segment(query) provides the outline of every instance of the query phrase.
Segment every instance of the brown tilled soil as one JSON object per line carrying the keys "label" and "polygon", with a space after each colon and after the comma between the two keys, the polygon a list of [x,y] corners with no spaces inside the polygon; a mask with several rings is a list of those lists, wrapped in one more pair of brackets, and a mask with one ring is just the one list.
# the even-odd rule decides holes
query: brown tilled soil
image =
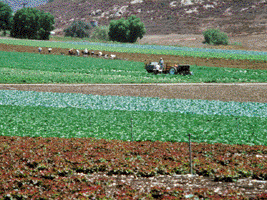
{"label": "brown tilled soil", "polygon": [[[110,178],[111,180],[115,180],[112,185],[105,188],[108,194],[113,195],[118,189],[121,184],[128,185],[137,190],[141,193],[144,192],[150,193],[151,188],[156,186],[161,187],[171,188],[180,187],[189,194],[192,190],[197,189],[207,188],[212,191],[222,196],[220,199],[227,199],[230,197],[223,197],[223,196],[227,191],[232,190],[236,192],[241,196],[245,196],[247,200],[248,198],[254,199],[256,195],[262,194],[267,192],[267,181],[262,181],[250,179],[248,178],[244,179],[240,179],[235,182],[216,182],[209,178],[201,176],[195,175],[178,175],[174,176],[166,175],[162,175],[148,178],[144,177],[137,177],[129,175],[117,175],[109,176],[103,173],[97,173],[86,176],[92,181],[98,178]],[[232,199],[243,199],[235,197]]]}
{"label": "brown tilled soil", "polygon": [[88,84],[75,85],[68,84],[60,85],[55,84],[47,85],[38,85],[30,84],[22,85],[18,84],[10,85],[4,84],[6,85],[0,85],[0,90],[17,90],[30,91],[47,92],[70,93],[78,93],[98,95],[107,95],[126,96],[147,97],[151,97],[185,99],[191,99],[214,100],[226,101],[249,102],[256,102],[267,103],[267,85],[251,85],[253,84],[245,85],[237,85],[209,84],[187,85],[182,84],[180,85],[100,85],[92,85]]}
{"label": "brown tilled soil", "polygon": [[[239,68],[246,69],[256,69],[267,70],[267,63],[258,61],[240,60],[229,60],[213,58],[205,59],[207,58],[201,58],[185,57],[169,55],[153,55],[149,54],[129,53],[125,53],[111,52],[101,51],[105,54],[115,54],[119,59],[137,61],[147,63],[150,61],[158,61],[161,56],[164,60],[166,64],[168,62],[172,63],[187,64],[200,66],[217,67]],[[0,51],[10,51],[36,53],[38,53],[38,48],[36,47],[25,46],[15,45],[0,44]],[[68,53],[68,49],[57,48],[53,48],[51,54],[58,55],[62,54],[67,55]],[[48,54],[48,47],[43,47],[42,54]],[[96,53],[99,51],[93,51]]]}

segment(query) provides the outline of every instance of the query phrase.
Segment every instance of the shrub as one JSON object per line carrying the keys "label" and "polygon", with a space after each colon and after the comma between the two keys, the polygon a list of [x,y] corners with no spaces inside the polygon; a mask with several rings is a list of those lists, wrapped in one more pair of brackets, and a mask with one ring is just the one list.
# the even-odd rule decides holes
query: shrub
{"label": "shrub", "polygon": [[95,28],[92,34],[91,38],[100,40],[107,41],[109,40],[109,34],[108,36],[109,28],[108,26],[98,26],[96,27]]}
{"label": "shrub", "polygon": [[219,31],[221,30],[215,29],[208,29],[207,31],[203,32],[204,39],[205,39],[204,43],[210,44],[221,45],[228,45],[228,37],[226,33]]}
{"label": "shrub", "polygon": [[241,46],[242,46],[242,43],[240,42],[235,42],[233,43],[232,44],[232,45]]}
{"label": "shrub", "polygon": [[91,28],[91,27],[88,23],[81,21],[74,21],[71,25],[71,26],[64,30],[65,34],[65,36],[76,37],[82,38],[86,37],[90,37],[90,33],[89,32]]}
{"label": "shrub", "polygon": [[132,43],[136,42],[138,38],[142,38],[146,32],[146,30],[143,22],[141,22],[140,18],[135,17],[137,16],[132,15],[126,20],[123,18],[122,18],[118,20],[113,20],[110,22],[109,31],[109,38],[113,41],[124,42],[128,42]]}

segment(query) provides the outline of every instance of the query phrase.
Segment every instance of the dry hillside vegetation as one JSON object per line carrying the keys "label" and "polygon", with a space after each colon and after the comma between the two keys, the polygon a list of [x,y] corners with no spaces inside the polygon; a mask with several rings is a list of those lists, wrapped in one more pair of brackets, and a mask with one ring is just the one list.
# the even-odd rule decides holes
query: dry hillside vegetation
{"label": "dry hillside vegetation", "polygon": [[176,1],[168,0],[143,0],[138,1],[120,0],[113,1],[91,0],[54,0],[54,2],[43,5],[37,8],[55,15],[55,23],[56,31],[62,33],[62,30],[71,24],[75,20],[79,20],[86,21],[97,20],[100,25],[108,25],[110,20],[128,16],[132,14],[137,15],[145,24],[148,35],[167,34],[199,34],[208,28],[219,28],[230,35],[249,35],[257,33],[265,33],[267,20],[266,15],[266,4],[265,0],[248,1],[246,0],[239,1],[233,0],[216,1],[202,0],[180,0]]}

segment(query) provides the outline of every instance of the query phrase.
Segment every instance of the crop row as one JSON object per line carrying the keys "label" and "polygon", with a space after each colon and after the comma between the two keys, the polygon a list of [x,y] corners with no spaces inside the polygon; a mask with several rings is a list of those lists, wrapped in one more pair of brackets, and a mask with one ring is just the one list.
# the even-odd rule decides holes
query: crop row
{"label": "crop row", "polygon": [[[24,199],[57,198],[120,199],[171,199],[205,198],[212,199],[247,199],[246,193],[241,189],[231,187],[224,188],[219,192],[199,185],[197,189],[185,189],[183,185],[170,187],[152,186],[154,182],[151,178],[149,185],[143,184],[141,190],[134,184],[119,180],[119,175],[129,175],[137,177],[154,177],[159,175],[170,176],[177,174],[187,174],[190,168],[188,164],[189,157],[188,152],[188,145],[184,143],[150,142],[128,142],[73,138],[72,139],[54,138],[10,137],[0,136],[0,168],[0,199]],[[257,179],[261,181],[267,179],[266,162],[267,148],[263,146],[227,145],[218,144],[214,145],[192,143],[193,153],[194,173],[218,181],[233,182],[245,178]],[[258,191],[254,194],[258,199],[267,197],[264,189],[257,187]],[[181,179],[177,178],[178,184]],[[167,181],[165,185],[171,184]]]}
{"label": "crop row", "polygon": [[108,60],[92,58],[62,56],[60,55],[43,55],[27,53],[9,52],[0,52],[0,82],[3,83],[166,83],[189,82],[267,82],[267,70],[258,70],[226,68],[207,67],[201,66],[190,66],[194,76],[185,76],[177,75],[173,76],[168,74],[156,75],[147,73],[144,67],[144,63],[119,60]]}
{"label": "crop row", "polygon": [[[266,145],[267,129],[267,117],[251,117],[246,116],[246,112],[251,116],[254,111],[259,112],[264,111],[266,104],[253,104],[257,109],[253,108],[250,114],[248,109],[252,107],[253,103],[249,104],[236,103],[236,107],[233,102],[223,105],[224,102],[216,102],[184,100],[161,100],[152,98],[112,97],[107,97],[88,95],[36,93],[36,92],[1,91],[1,95],[0,118],[1,135],[12,136],[47,137],[63,137],[67,138],[76,137],[89,137],[110,139],[143,141],[152,140],[184,142],[188,141],[188,133],[192,134],[192,141],[197,142],[234,144]],[[236,109],[238,107],[245,112],[234,115],[225,114],[233,108]],[[147,111],[148,105],[155,106],[154,111]],[[194,111],[187,111],[191,109],[189,105],[194,106]],[[172,105],[176,105],[177,110],[172,109]],[[206,102],[206,108],[203,108],[203,102]],[[212,113],[213,107],[218,109]],[[120,102],[129,102],[121,105]],[[209,105],[212,109],[207,109]],[[225,112],[223,108],[229,110]]]}
{"label": "crop row", "polygon": [[213,115],[236,116],[259,117],[267,118],[267,103],[245,102],[227,102],[219,101],[176,99],[163,99],[148,97],[113,96],[92,95],[72,93],[60,93],[42,92],[28,91],[6,90],[0,90],[0,105],[38,106],[53,107],[66,107],[79,108],[93,110],[110,110],[133,111],[148,111],[166,113],[170,112],[175,113],[197,114],[204,115]]}
{"label": "crop row", "polygon": [[68,41],[64,43],[79,45],[91,45],[98,46],[111,47],[118,48],[122,47],[132,49],[141,49],[146,50],[144,49],[152,50],[150,49],[157,50],[172,50],[176,51],[193,52],[209,53],[226,54],[232,54],[251,55],[258,55],[267,56],[267,52],[261,51],[253,51],[239,50],[235,50],[215,49],[203,48],[183,47],[168,46],[154,45],[146,45],[130,44],[120,43],[122,44],[114,43],[106,43],[86,42],[74,42]]}
{"label": "crop row", "polygon": [[194,57],[209,58],[237,59],[238,60],[252,60],[267,61],[266,53],[260,52],[248,51],[242,52],[244,51],[229,51],[217,50],[187,48],[183,48],[175,49],[171,48],[167,49],[165,47],[160,49],[156,46],[152,48],[144,48],[143,46],[125,47],[118,47],[118,45],[113,46],[106,44],[99,44],[95,45],[94,43],[86,43],[86,45],[79,43],[75,42],[71,43],[61,42],[37,41],[25,40],[16,40],[0,39],[0,43],[10,44],[17,45],[34,46],[49,47],[56,48],[54,47],[63,48],[68,48],[85,49],[85,48],[104,51],[118,52],[139,53],[147,54],[168,55],[174,55]]}

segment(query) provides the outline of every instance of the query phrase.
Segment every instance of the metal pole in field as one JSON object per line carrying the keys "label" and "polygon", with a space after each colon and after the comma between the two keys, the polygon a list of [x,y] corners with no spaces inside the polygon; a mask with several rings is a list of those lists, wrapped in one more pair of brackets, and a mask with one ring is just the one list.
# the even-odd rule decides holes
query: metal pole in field
{"label": "metal pole in field", "polygon": [[133,122],[132,124],[133,119],[131,117],[131,132],[132,142],[133,140],[133,132],[132,134]]}
{"label": "metal pole in field", "polygon": [[189,133],[188,137],[189,135],[189,146],[190,160],[190,174],[193,174],[192,163],[192,157],[191,144],[191,134]]}
{"label": "metal pole in field", "polygon": [[236,116],[237,125],[238,133],[239,131],[239,122],[237,117]]}

